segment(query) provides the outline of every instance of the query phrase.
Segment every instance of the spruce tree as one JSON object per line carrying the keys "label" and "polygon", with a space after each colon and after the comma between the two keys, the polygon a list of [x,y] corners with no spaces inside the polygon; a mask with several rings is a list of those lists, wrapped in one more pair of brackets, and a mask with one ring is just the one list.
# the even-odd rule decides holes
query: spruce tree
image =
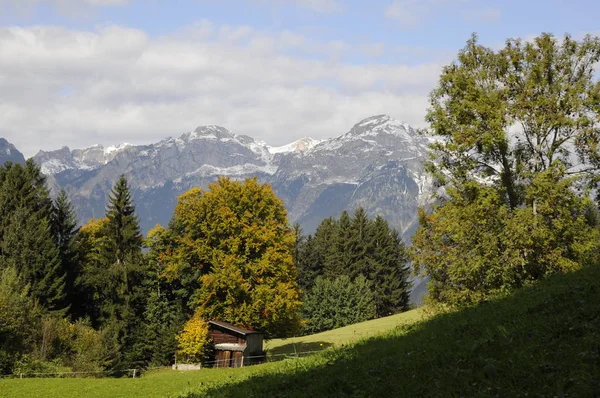
{"label": "spruce tree", "polygon": [[408,280],[409,275],[408,258],[404,245],[397,231],[393,230],[383,218],[378,217],[374,220],[370,220],[363,209],[359,207],[351,218],[347,212],[342,213],[339,220],[327,219],[322,222],[314,236],[309,236],[304,239],[298,255],[298,271],[299,283],[304,290],[305,298],[309,296],[317,278],[321,276],[331,281],[343,275],[353,280],[359,277],[366,278],[376,306],[376,316],[381,317],[407,310],[409,304],[410,284]]}
{"label": "spruce tree", "polygon": [[346,250],[349,257],[349,265],[346,273],[351,278],[355,278],[361,275],[368,277],[372,270],[373,266],[373,237],[372,224],[363,208],[357,208],[351,220],[351,234],[348,238],[346,246]]}
{"label": "spruce tree", "polygon": [[354,233],[352,226],[351,218],[347,211],[343,211],[339,219],[336,223],[335,233],[332,236],[332,241],[328,242],[331,247],[327,252],[326,259],[325,276],[328,278],[333,279],[341,275],[349,275],[350,273],[352,262],[352,256],[349,249],[350,242]]}
{"label": "spruce tree", "polygon": [[378,216],[373,223],[373,241],[374,245],[372,261],[373,268],[368,276],[372,283],[373,291],[378,317],[385,316],[404,311],[409,310],[410,284],[408,280],[410,273],[408,254],[402,241],[397,231],[390,228],[386,220]]}
{"label": "spruce tree", "polygon": [[32,160],[28,160],[24,166],[7,163],[4,167],[0,167],[0,207],[3,211],[0,223],[0,268],[14,267],[24,281],[30,285],[31,294],[50,310],[65,309],[65,272],[60,261],[58,248],[53,239],[51,228],[52,203],[45,179],[39,168]]}
{"label": "spruce tree", "polygon": [[83,268],[81,282],[88,294],[88,299],[92,301],[85,304],[85,308],[95,325],[105,330],[106,342],[111,349],[114,356],[111,367],[142,366],[144,354],[139,347],[144,328],[138,327],[143,315],[147,295],[144,284],[146,269],[142,254],[142,237],[126,178],[121,176],[112,190],[106,208],[106,218],[92,222],[83,227],[78,242],[79,249],[86,253]]}
{"label": "spruce tree", "polygon": [[310,235],[301,239],[298,245],[296,264],[297,264],[298,280],[300,288],[305,292],[309,291],[312,287],[316,278],[324,275],[326,258],[334,251],[331,245],[333,237],[336,232],[336,221],[331,217],[322,221],[314,235]]}
{"label": "spruce tree", "polygon": [[121,175],[111,192],[106,210],[106,216],[108,220],[106,227],[107,236],[111,244],[110,250],[113,254],[114,262],[118,264],[122,264],[128,259],[140,256],[143,238],[140,231],[138,218],[135,213],[135,208],[125,175]]}
{"label": "spruce tree", "polygon": [[103,255],[105,261],[108,266],[107,274],[110,278],[108,289],[105,293],[106,300],[102,309],[102,316],[109,329],[113,331],[116,344],[120,347],[122,355],[119,361],[121,365],[133,366],[138,365],[143,355],[136,346],[136,337],[140,336],[142,331],[135,326],[141,318],[144,309],[145,295],[143,287],[143,281],[145,270],[141,251],[143,238],[140,232],[139,223],[126,178],[122,174],[111,192],[107,206],[106,213],[107,221],[104,226],[105,245]]}
{"label": "spruce tree", "polygon": [[76,317],[82,315],[81,306],[81,295],[76,282],[80,275],[81,271],[76,251],[74,247],[74,239],[77,233],[77,223],[75,211],[69,199],[65,190],[63,189],[53,203],[52,216],[52,234],[58,249],[61,266],[65,273],[65,286],[66,298],[71,307],[71,313]]}

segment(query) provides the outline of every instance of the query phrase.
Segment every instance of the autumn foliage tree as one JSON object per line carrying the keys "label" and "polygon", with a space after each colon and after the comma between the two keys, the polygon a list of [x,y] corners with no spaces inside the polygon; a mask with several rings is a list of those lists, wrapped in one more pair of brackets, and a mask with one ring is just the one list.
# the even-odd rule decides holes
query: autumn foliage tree
{"label": "autumn foliage tree", "polygon": [[[289,224],[283,203],[276,196],[269,185],[259,184],[256,178],[240,182],[221,177],[206,190],[195,188],[180,196],[168,234],[163,234],[170,242],[165,251],[170,255],[161,257],[166,263],[164,277],[174,283],[184,280],[184,285],[194,289],[188,304],[205,320],[217,319],[266,332],[270,336],[286,336],[296,331],[299,325],[298,310],[300,305],[295,266],[292,258],[295,241],[294,231]],[[195,275],[198,280],[189,280],[189,275]]]}

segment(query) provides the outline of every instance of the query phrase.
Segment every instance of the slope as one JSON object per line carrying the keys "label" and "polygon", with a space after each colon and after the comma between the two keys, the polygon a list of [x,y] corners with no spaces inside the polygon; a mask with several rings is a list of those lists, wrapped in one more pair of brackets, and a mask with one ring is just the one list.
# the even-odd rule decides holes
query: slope
{"label": "slope", "polygon": [[276,397],[461,396],[544,396],[583,397],[600,396],[600,267],[594,266],[566,275],[558,275],[536,285],[499,300],[457,312],[438,316],[430,320],[403,327],[384,336],[365,340],[355,345],[326,351],[312,357],[270,364],[250,378],[207,385],[184,397]]}
{"label": "slope", "polygon": [[305,336],[283,339],[275,339],[266,341],[264,346],[268,356],[273,359],[283,355],[301,354],[320,350],[331,347],[339,347],[356,342],[363,339],[376,336],[390,331],[397,327],[414,323],[424,319],[426,315],[422,308],[418,308],[403,313],[359,323],[323,332]]}

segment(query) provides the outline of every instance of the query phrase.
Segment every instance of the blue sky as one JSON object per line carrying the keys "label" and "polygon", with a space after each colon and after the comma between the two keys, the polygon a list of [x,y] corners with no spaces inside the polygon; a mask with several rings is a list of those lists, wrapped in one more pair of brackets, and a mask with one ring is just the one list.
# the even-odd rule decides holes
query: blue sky
{"label": "blue sky", "polygon": [[305,136],[324,138],[343,133],[362,118],[377,113],[386,113],[420,127],[427,107],[427,93],[434,87],[441,68],[452,60],[473,31],[478,34],[482,43],[497,48],[509,37],[531,38],[543,32],[577,36],[598,32],[597,22],[600,6],[596,1],[375,0],[369,1],[345,0],[0,0],[0,121],[0,133],[30,156],[40,149],[51,149],[66,145],[75,148],[99,143],[109,145],[121,142],[146,143],[181,134],[203,124],[218,124],[277,146]]}

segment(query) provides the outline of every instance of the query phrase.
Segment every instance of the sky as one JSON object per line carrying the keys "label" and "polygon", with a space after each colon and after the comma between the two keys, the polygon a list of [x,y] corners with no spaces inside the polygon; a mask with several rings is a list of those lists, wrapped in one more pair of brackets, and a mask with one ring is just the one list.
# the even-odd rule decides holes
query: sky
{"label": "sky", "polygon": [[323,139],[343,134],[363,118],[384,113],[417,127],[424,127],[429,93],[435,86],[443,66],[453,61],[472,33],[477,33],[481,44],[500,49],[507,38],[531,39],[543,32],[580,37],[587,33],[598,34],[599,1],[593,0],[239,0],[0,0],[0,136],[11,142],[29,158],[40,150],[54,150],[66,145],[73,149],[99,144],[107,146],[121,143],[146,144],[193,130],[199,125],[216,124],[277,146],[305,137]]}

